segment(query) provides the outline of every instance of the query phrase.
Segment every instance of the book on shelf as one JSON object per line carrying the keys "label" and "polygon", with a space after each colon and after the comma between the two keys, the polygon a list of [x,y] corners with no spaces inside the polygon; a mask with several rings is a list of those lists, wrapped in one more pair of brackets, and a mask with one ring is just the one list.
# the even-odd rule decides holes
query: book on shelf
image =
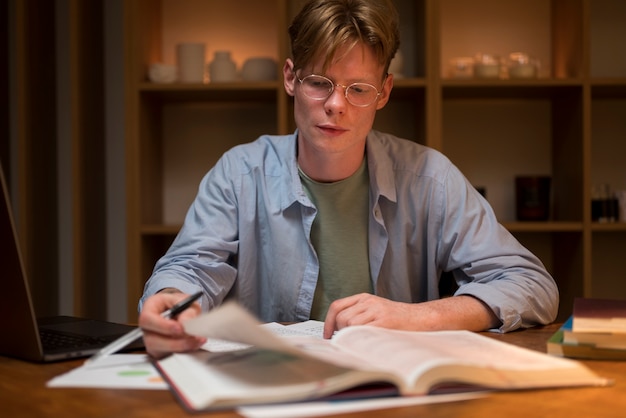
{"label": "book on shelf", "polygon": [[[618,360],[626,360],[626,349],[606,347],[592,343],[581,342],[571,336],[575,334],[572,330],[574,317],[570,316],[568,320],[551,336],[547,343],[547,353],[556,356],[580,359],[586,359],[609,360],[613,361]],[[566,335],[570,335],[568,342],[566,339]]]}
{"label": "book on shelf", "polygon": [[339,331],[329,340],[312,337],[280,338],[266,329],[247,311],[235,303],[228,303],[183,323],[189,334],[246,344],[248,348],[227,352],[213,352],[202,350],[190,353],[177,353],[155,361],[155,365],[185,408],[190,411],[232,408],[244,405],[306,401],[320,399],[347,399],[361,397],[405,395],[419,395],[476,390],[503,390],[600,385],[610,384],[577,361],[550,356],[466,331],[409,332],[366,326],[352,326]]}
{"label": "book on shelf", "polygon": [[581,333],[585,332],[590,333],[594,332],[613,333],[626,333],[626,300],[593,298],[576,298],[574,302],[573,311],[573,331],[577,333]]}

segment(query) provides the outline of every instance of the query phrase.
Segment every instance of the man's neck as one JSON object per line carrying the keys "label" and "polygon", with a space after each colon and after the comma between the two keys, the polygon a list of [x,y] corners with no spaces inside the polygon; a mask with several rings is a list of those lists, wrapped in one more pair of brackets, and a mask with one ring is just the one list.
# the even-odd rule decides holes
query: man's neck
{"label": "man's neck", "polygon": [[348,153],[336,153],[332,154],[326,153],[307,152],[300,148],[297,157],[299,168],[310,178],[319,182],[334,182],[346,179],[356,172],[360,166],[365,155],[364,146],[362,150],[358,152],[352,151]]}

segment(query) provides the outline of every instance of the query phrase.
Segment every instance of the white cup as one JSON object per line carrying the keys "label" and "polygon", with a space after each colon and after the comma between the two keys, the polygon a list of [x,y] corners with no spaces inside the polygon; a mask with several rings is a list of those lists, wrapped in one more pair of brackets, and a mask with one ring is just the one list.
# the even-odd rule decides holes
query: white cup
{"label": "white cup", "polygon": [[205,43],[180,43],[176,45],[178,73],[178,81],[185,83],[202,83],[204,80],[205,56]]}

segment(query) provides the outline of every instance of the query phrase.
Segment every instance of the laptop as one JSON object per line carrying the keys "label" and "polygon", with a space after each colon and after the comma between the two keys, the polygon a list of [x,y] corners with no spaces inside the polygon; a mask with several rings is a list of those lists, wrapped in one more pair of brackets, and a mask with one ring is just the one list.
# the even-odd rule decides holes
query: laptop
{"label": "laptop", "polygon": [[[136,327],[106,321],[66,316],[60,316],[38,319],[35,314],[28,283],[19,247],[6,180],[0,162],[0,181],[2,190],[0,201],[0,315],[2,322],[2,337],[0,337],[0,355],[8,356],[34,362],[50,362],[90,356],[109,343]],[[143,341],[140,339],[126,348],[125,351],[143,348]]]}

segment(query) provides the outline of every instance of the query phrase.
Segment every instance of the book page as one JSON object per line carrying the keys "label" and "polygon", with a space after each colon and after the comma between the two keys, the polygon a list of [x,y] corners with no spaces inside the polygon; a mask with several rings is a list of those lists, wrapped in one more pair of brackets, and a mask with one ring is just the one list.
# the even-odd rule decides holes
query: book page
{"label": "book page", "polygon": [[285,336],[309,336],[318,338],[322,340],[323,336],[324,322],[316,320],[310,320],[302,322],[286,325],[284,327],[284,331],[278,335]]}
{"label": "book page", "polygon": [[211,405],[231,405],[283,401],[313,397],[319,392],[323,393],[333,378],[345,374],[346,370],[329,363],[322,362],[308,356],[296,356],[280,351],[253,348],[225,353],[214,353],[203,351],[186,354],[176,354],[159,361],[158,365],[171,381],[173,388],[183,394],[186,401],[191,403],[194,409],[201,409]]}
{"label": "book page", "polygon": [[[268,330],[274,335],[283,338],[299,337],[308,336],[323,339],[323,329],[324,323],[316,320],[310,320],[306,321],[287,325],[284,325],[274,322],[259,325]],[[224,352],[242,350],[251,347],[249,344],[239,343],[221,339],[211,338],[202,347],[203,350],[214,352]]]}
{"label": "book page", "polygon": [[[272,325],[268,327],[261,324],[250,314],[238,305],[228,303],[184,322],[183,325],[187,333],[210,338],[204,348],[214,352],[225,352],[245,349],[251,346],[293,354],[302,357],[311,357],[325,361],[336,366],[360,370],[368,370],[367,365],[357,358],[333,345],[330,340],[322,339],[323,321],[308,321],[288,326]],[[384,369],[372,367],[371,370],[379,371]],[[212,345],[210,340],[218,340]]]}
{"label": "book page", "polygon": [[361,326],[342,329],[333,339],[333,343],[352,356],[359,358],[361,362],[372,364],[390,371],[401,376],[407,381],[413,381],[425,371],[438,365],[452,364],[456,366],[465,365],[489,369],[502,369],[524,371],[569,369],[579,367],[577,363],[570,360],[552,357],[544,354],[505,343],[467,331],[409,332],[386,329],[368,326]]}
{"label": "book page", "polygon": [[286,352],[294,352],[294,348],[282,339],[272,333],[269,329],[263,328],[254,316],[238,305],[234,303],[226,303],[210,311],[190,319],[183,322],[183,326],[186,333],[211,339],[222,340]]}

